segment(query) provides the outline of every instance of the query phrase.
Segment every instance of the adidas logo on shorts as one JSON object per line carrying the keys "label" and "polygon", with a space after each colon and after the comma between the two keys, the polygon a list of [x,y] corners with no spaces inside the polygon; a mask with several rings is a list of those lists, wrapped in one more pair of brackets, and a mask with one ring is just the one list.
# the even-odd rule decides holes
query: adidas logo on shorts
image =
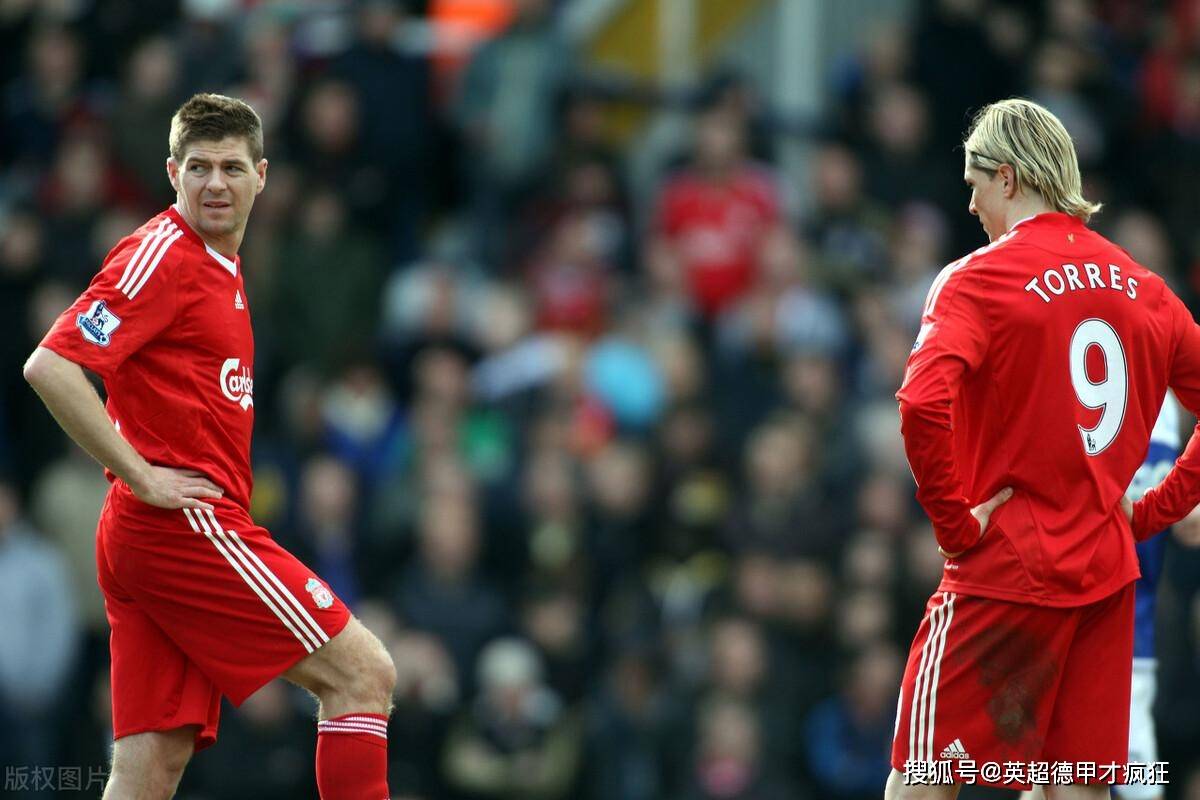
{"label": "adidas logo on shorts", "polygon": [[940,758],[944,760],[957,759],[966,759],[970,757],[966,751],[964,746],[960,739],[956,739],[946,747],[941,753]]}

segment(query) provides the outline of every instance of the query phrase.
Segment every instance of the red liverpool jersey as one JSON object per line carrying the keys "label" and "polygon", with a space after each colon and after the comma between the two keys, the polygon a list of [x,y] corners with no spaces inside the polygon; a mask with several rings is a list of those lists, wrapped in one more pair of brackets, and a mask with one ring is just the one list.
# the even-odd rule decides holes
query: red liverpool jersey
{"label": "red liverpool jersey", "polygon": [[247,509],[251,490],[250,445],[253,422],[253,335],[240,265],[209,247],[172,206],[116,245],[85,292],[62,314],[40,344],[100,375],[106,384],[108,413],[126,439],[150,464],[199,470],[224,490],[226,497]]}
{"label": "red liverpool jersey", "polygon": [[[932,285],[898,400],[905,446],[918,487],[917,496],[932,521],[938,543],[948,552],[966,551],[946,563],[940,590],[1050,606],[1077,606],[1100,600],[1139,575],[1133,535],[1119,502],[1146,453],[1151,432],[1168,385],[1189,410],[1200,411],[1200,333],[1189,312],[1159,277],[1140,266],[1124,251],[1064,213],[1045,213],[1022,221],[991,244],[946,267]],[[1178,474],[1136,507],[1133,529],[1140,537],[1156,531],[1200,491],[1200,479],[1185,483]],[[993,514],[984,538],[969,510],[1008,485],[1014,489],[1013,497]]]}

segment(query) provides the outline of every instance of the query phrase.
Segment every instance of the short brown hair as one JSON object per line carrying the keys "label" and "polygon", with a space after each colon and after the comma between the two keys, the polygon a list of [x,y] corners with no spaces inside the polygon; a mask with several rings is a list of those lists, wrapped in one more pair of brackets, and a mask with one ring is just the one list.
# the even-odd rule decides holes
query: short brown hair
{"label": "short brown hair", "polygon": [[261,118],[245,101],[218,94],[201,93],[193,96],[178,109],[172,119],[169,136],[169,148],[171,156],[178,161],[182,160],[187,146],[195,141],[220,141],[228,137],[243,137],[247,142],[252,161],[256,163],[262,158],[264,149]]}

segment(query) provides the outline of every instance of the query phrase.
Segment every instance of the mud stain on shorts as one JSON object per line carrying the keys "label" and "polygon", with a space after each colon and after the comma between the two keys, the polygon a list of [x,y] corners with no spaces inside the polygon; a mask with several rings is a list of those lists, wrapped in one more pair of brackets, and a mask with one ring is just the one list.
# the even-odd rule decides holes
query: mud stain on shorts
{"label": "mud stain on shorts", "polygon": [[972,671],[989,698],[985,710],[993,724],[997,739],[1009,745],[1040,748],[1037,714],[1043,697],[1054,686],[1059,669],[1043,642],[1018,627],[1000,624],[990,627],[978,635],[958,644],[952,658],[958,665]]}

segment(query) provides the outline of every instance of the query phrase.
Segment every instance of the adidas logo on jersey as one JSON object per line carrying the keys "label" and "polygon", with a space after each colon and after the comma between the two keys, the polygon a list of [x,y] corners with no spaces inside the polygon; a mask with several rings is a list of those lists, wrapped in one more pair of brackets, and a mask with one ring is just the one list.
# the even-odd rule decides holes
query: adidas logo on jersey
{"label": "adidas logo on jersey", "polygon": [[965,750],[964,746],[960,739],[956,739],[946,747],[941,753],[940,758],[944,760],[957,759],[965,759],[969,758],[969,754]]}
{"label": "adidas logo on jersey", "polygon": [[235,291],[234,306],[234,310],[244,310],[245,306],[239,289]]}

